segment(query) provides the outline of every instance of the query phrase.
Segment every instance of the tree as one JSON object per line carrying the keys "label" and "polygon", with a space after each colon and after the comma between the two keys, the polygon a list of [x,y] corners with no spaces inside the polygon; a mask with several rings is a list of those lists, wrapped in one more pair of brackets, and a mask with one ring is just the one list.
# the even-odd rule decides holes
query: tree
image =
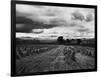
{"label": "tree", "polygon": [[66,39],[66,43],[69,44],[70,44],[70,40],[68,39]]}
{"label": "tree", "polygon": [[77,43],[80,44],[81,43],[81,39],[77,39]]}
{"label": "tree", "polygon": [[64,44],[64,41],[63,36],[59,36],[57,39],[57,42],[60,44]]}

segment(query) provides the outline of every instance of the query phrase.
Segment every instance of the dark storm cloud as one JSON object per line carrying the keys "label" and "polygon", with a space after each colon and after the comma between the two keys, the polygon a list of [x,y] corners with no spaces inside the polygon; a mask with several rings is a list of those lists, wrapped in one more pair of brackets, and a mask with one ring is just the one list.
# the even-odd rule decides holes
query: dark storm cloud
{"label": "dark storm cloud", "polygon": [[[65,20],[58,17],[55,17],[51,16],[55,14],[52,13],[52,15],[45,16],[43,14],[42,18],[40,15],[38,19],[38,15],[37,17],[33,12],[32,15],[28,13],[24,13],[16,11],[16,32],[32,32],[32,29],[42,29],[46,28],[44,29],[52,28],[58,26],[60,26],[66,24],[67,26],[67,24]],[[23,25],[18,25],[21,24]],[[47,15],[47,13],[45,14]]]}
{"label": "dark storm cloud", "polygon": [[16,32],[30,32],[30,31],[33,27],[33,21],[30,19],[23,17],[16,17]]}
{"label": "dark storm cloud", "polygon": [[74,11],[76,12],[72,13],[72,16],[74,20],[80,20],[81,21],[85,19],[83,14],[78,11]]}
{"label": "dark storm cloud", "polygon": [[[63,25],[66,21],[61,19],[60,17],[56,17],[56,14],[58,16],[55,12],[55,10],[49,9],[45,9],[44,7],[40,6],[30,6],[24,5],[26,6],[22,5],[17,5],[16,8],[16,31],[19,32],[31,32],[33,28],[34,29],[41,29],[46,28],[44,29],[53,28],[54,27]],[[41,7],[42,9],[44,11],[41,11]],[[22,25],[17,25],[19,24],[24,24]],[[20,26],[22,27],[19,27]]]}
{"label": "dark storm cloud", "polygon": [[77,20],[83,21],[83,20],[87,22],[89,22],[93,20],[94,20],[93,13],[92,12],[88,12],[87,15],[85,15],[82,13],[78,11],[76,11],[72,13],[72,19]]}
{"label": "dark storm cloud", "polygon": [[39,22],[33,21],[30,19],[23,17],[16,17],[16,32],[29,32],[33,29],[37,28],[41,28],[41,27],[43,24]]}
{"label": "dark storm cloud", "polygon": [[[60,21],[55,20],[57,21],[53,20],[55,21],[52,21],[52,23],[46,24],[43,22],[38,21],[34,20],[24,17],[20,16],[21,17],[16,17],[16,32],[31,32],[33,28],[34,29],[42,29],[46,28],[46,29],[54,27],[59,25],[59,23],[58,24],[56,23]],[[20,25],[19,26],[19,24],[20,24]]]}
{"label": "dark storm cloud", "polygon": [[30,24],[33,24],[33,21],[32,20],[25,17],[19,16],[17,16],[16,19],[16,24],[21,24],[19,23],[28,24],[26,23]]}
{"label": "dark storm cloud", "polygon": [[28,33],[32,30],[33,26],[32,24],[16,24],[16,32],[23,32],[27,33],[28,31]]}
{"label": "dark storm cloud", "polygon": [[86,22],[89,22],[93,20],[93,15],[92,14],[88,14],[86,17]]}

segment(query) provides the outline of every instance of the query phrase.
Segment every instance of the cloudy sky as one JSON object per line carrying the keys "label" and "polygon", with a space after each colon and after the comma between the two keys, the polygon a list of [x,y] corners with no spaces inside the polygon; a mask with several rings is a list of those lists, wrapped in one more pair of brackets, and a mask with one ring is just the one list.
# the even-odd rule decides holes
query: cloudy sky
{"label": "cloudy sky", "polygon": [[95,17],[94,13],[94,9],[90,8],[80,8],[66,7],[50,6],[45,6],[33,5],[17,4],[16,7],[16,37],[20,37],[19,38],[23,37],[27,37],[48,39],[55,39],[60,36],[63,36],[65,39],[70,38],[94,38],[95,33],[94,35],[95,20],[94,22]]}

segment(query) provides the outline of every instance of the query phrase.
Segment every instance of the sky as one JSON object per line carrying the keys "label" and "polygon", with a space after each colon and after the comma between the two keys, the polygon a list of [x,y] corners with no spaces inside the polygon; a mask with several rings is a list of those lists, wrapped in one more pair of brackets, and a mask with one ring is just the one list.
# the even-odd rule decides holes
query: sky
{"label": "sky", "polygon": [[94,34],[95,30],[94,32],[95,24],[95,13],[93,8],[84,8],[68,7],[51,6],[35,5],[18,4],[16,4],[16,36],[17,38],[28,37],[32,38],[49,39],[56,39],[60,36],[63,36],[65,39],[70,38],[94,38],[95,32]]}

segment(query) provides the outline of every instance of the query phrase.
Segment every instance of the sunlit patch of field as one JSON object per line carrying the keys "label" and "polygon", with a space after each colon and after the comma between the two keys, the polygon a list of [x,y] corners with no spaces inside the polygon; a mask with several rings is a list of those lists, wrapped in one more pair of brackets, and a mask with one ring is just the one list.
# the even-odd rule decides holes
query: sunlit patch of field
{"label": "sunlit patch of field", "polygon": [[66,45],[68,46],[64,45],[29,45],[25,46],[27,45],[20,46],[20,45],[16,47],[16,72],[17,74],[32,73],[40,72],[57,71],[66,71],[70,70],[87,69],[94,69],[95,65],[95,49],[91,47],[80,46]]}

